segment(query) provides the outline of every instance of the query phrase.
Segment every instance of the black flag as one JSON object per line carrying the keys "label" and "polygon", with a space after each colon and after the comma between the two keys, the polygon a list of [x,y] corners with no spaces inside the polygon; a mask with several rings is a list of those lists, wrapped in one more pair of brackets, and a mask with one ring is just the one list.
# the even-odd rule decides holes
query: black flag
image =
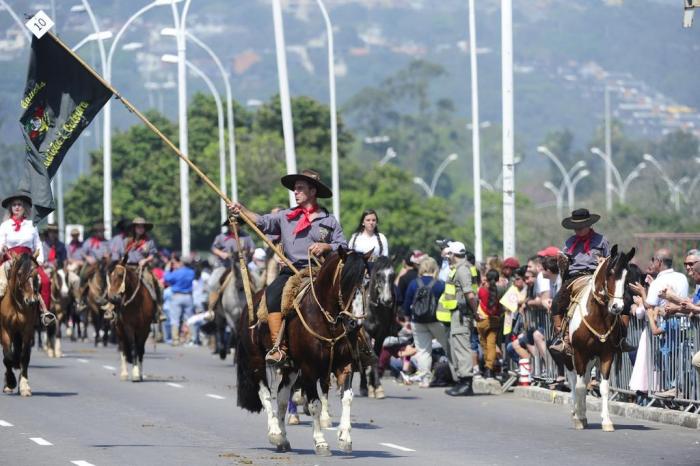
{"label": "black flag", "polygon": [[112,91],[100,82],[90,71],[51,34],[45,34],[41,39],[33,38],[27,80],[21,104],[23,112],[19,120],[26,144],[25,172],[17,190],[31,195],[34,205],[34,222],[38,222],[54,210],[54,205],[50,182],[61,164],[69,148],[112,95]]}

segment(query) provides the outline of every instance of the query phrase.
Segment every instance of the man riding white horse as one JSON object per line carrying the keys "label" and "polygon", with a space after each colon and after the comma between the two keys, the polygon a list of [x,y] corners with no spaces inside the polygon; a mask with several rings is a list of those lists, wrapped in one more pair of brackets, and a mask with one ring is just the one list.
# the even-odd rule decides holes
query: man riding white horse
{"label": "man riding white horse", "polygon": [[[318,198],[332,198],[332,191],[321,182],[319,174],[312,170],[305,170],[300,174],[290,174],[281,178],[281,184],[294,193],[297,206],[273,214],[259,215],[249,210],[237,202],[229,205],[230,212],[234,215],[242,213],[249,217],[264,233],[271,235],[280,235],[280,242],[285,255],[296,269],[301,269],[306,267],[311,256],[320,257],[347,245],[339,222],[316,202]],[[294,274],[293,270],[285,266],[281,270],[277,278],[266,288],[265,296],[268,313],[268,323],[272,340],[274,344],[266,356],[266,362],[273,364],[283,364],[286,360],[285,348],[279,335],[282,324],[281,303],[283,290],[286,283]]]}

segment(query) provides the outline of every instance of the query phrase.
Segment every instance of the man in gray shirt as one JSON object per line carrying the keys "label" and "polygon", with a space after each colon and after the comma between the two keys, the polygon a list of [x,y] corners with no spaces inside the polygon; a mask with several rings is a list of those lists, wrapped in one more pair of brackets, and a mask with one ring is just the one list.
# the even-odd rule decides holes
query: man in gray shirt
{"label": "man in gray shirt", "polygon": [[[345,248],[347,244],[339,222],[317,203],[317,198],[332,198],[332,191],[321,182],[319,174],[312,170],[305,170],[300,174],[287,175],[281,178],[282,185],[294,192],[297,207],[283,210],[274,214],[258,215],[237,202],[229,205],[229,210],[234,216],[242,212],[250,218],[265,234],[280,235],[280,241],[285,255],[296,268],[306,267],[310,255],[318,257],[337,250],[341,246]],[[273,342],[277,342],[282,321],[281,310],[281,296],[287,280],[294,274],[289,267],[283,267],[278,276],[266,289],[265,295],[268,312],[268,323]],[[283,347],[275,345],[266,356],[266,361],[273,364],[280,364],[287,358]]]}

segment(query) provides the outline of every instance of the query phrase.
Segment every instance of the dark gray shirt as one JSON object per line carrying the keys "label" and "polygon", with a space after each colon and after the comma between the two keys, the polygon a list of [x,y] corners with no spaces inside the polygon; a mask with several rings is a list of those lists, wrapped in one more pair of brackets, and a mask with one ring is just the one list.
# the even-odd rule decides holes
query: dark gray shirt
{"label": "dark gray shirt", "polygon": [[569,266],[569,274],[584,272],[594,272],[598,265],[598,258],[604,258],[610,256],[610,247],[607,239],[601,234],[594,232],[590,241],[590,250],[586,253],[584,249],[585,246],[583,242],[579,241],[575,248],[571,252],[570,250],[576,240],[576,235],[571,236],[565,243],[563,251],[571,257],[571,262]]}
{"label": "dark gray shirt", "polygon": [[[226,233],[222,233],[217,235],[212,245],[212,247],[220,250],[228,254],[232,254],[238,251],[237,243],[233,234]],[[240,242],[243,250],[249,253],[255,250],[255,244],[249,235],[239,235]],[[225,261],[217,256],[215,256],[216,260],[215,267],[231,267],[230,259]]]}
{"label": "dark gray shirt", "polygon": [[127,254],[127,264],[138,264],[141,260],[157,254],[157,249],[154,240],[150,238],[145,239],[144,243],[137,242],[132,238],[128,238],[123,241],[124,252],[120,256]]}
{"label": "dark gray shirt", "polygon": [[285,256],[294,264],[306,264],[308,260],[308,249],[314,243],[325,243],[330,244],[332,251],[336,251],[340,245],[347,249],[347,244],[340,225],[336,219],[326,211],[322,209],[317,212],[317,217],[311,222],[311,226],[295,235],[294,230],[298,222],[303,218],[303,214],[292,220],[287,219],[287,215],[294,209],[286,209],[280,212],[260,216],[257,225],[265,234],[279,235]]}
{"label": "dark gray shirt", "polygon": [[91,256],[97,260],[101,260],[106,255],[110,255],[110,250],[108,241],[104,239],[99,239],[95,237],[92,237],[83,242],[82,248],[82,252],[84,257]]}
{"label": "dark gray shirt", "polygon": [[81,261],[84,259],[83,248],[82,250],[83,244],[80,240],[72,240],[67,246],[67,256],[69,260]]}

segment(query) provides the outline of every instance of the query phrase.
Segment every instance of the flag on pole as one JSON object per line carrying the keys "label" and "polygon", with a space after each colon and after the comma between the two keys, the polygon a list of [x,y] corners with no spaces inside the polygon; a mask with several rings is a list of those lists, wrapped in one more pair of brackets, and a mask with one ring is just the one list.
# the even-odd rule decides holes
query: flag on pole
{"label": "flag on pole", "polygon": [[18,190],[31,195],[34,206],[34,222],[38,222],[54,210],[54,204],[50,183],[65,157],[67,151],[104,105],[113,95],[112,91],[104,85],[68,50],[50,33],[39,38],[33,37],[27,80],[20,105],[23,112],[19,121],[26,145],[25,169]]}

